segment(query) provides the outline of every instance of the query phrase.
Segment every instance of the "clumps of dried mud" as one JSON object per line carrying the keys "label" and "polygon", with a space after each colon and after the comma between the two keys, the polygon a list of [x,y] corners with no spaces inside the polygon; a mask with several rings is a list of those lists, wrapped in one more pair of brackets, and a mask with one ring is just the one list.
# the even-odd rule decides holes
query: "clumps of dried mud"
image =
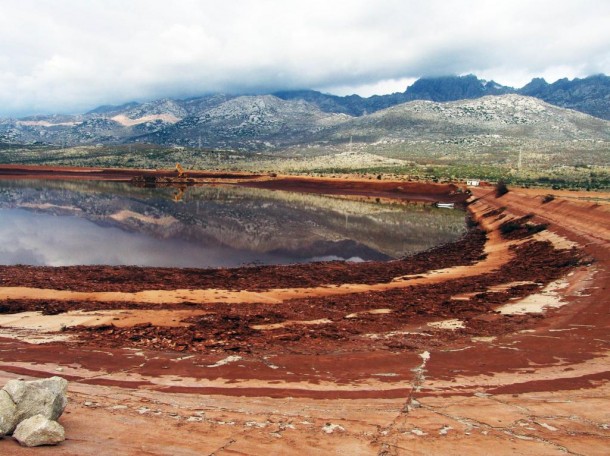
{"label": "clumps of dried mud", "polygon": [[124,266],[80,266],[58,267],[20,266],[0,266],[0,285],[7,287],[22,287],[49,288],[60,290],[108,292],[106,291],[136,292],[146,290],[203,289],[211,288],[233,290],[248,290],[257,291],[275,288],[311,287],[322,285],[337,285],[349,283],[371,284],[388,282],[397,276],[423,273],[432,268],[439,269],[457,265],[466,265],[482,259],[486,236],[482,230],[471,230],[460,240],[451,244],[437,247],[404,259],[386,262],[345,263],[340,261],[282,266],[277,265],[214,269],[147,268]]}
{"label": "clumps of dried mud", "polygon": [[528,214],[522,217],[504,222],[500,225],[499,229],[503,237],[510,240],[522,239],[547,229],[548,224],[539,224],[531,222],[531,219],[535,216],[532,214]]}
{"label": "clumps of dried mud", "polygon": [[[188,319],[189,328],[158,327],[151,325],[141,325],[125,328],[111,326],[93,327],[76,327],[67,330],[78,335],[81,343],[113,347],[131,346],[140,348],[196,352],[217,351],[248,353],[322,353],[339,349],[347,351],[361,349],[366,346],[390,349],[414,349],[437,346],[475,336],[496,336],[532,326],[542,317],[538,315],[503,315],[494,310],[500,305],[535,292],[563,275],[580,261],[581,257],[577,250],[555,250],[550,242],[531,240],[512,247],[514,258],[496,271],[469,278],[449,280],[439,284],[414,286],[377,292],[367,292],[336,296],[292,299],[271,307],[264,304],[231,305],[223,304],[206,305],[206,310],[213,313]],[[459,318],[464,326],[453,331],[433,329],[405,331],[408,327],[419,328],[439,319]],[[488,291],[495,285],[520,281],[528,282],[497,291]],[[261,324],[273,329],[253,329]],[[469,299],[453,299],[466,293]],[[384,309],[381,313],[369,312],[373,309]]]}

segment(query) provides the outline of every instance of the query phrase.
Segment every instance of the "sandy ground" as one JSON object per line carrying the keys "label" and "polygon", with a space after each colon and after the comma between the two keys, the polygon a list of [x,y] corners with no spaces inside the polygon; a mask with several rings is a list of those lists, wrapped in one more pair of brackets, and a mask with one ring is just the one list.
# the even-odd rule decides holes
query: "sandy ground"
{"label": "sandy ground", "polygon": [[[479,258],[435,268],[436,256],[427,270],[373,283],[342,282],[301,288],[171,290],[105,291],[35,287],[0,286],[0,305],[25,307],[0,316],[0,384],[9,379],[61,375],[70,380],[70,405],[61,419],[69,440],[55,448],[22,449],[10,437],[0,441],[0,454],[120,455],[339,454],[353,455],[434,454],[607,454],[610,446],[609,323],[610,218],[607,194],[592,198],[557,195],[553,201],[542,203],[545,192],[515,189],[497,200],[487,189],[473,189],[479,199],[468,207],[488,236]],[[503,222],[532,213],[531,224],[548,223],[548,229],[530,236],[507,238],[498,231]],[[205,332],[202,342],[190,340],[168,350],[161,339],[178,340],[186,331]],[[215,315],[222,330],[210,344],[204,319]],[[49,316],[35,310],[39,305],[73,306]],[[577,265],[568,253],[573,247],[586,255]],[[96,326],[114,324],[99,332]]]}

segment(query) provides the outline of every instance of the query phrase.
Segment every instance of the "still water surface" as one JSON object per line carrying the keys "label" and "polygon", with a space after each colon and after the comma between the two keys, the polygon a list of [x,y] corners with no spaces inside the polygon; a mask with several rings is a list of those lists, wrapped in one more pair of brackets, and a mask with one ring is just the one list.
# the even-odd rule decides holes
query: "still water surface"
{"label": "still water surface", "polygon": [[365,261],[399,258],[458,238],[465,231],[464,212],[427,207],[352,201],[316,195],[220,186],[188,188],[184,194],[174,189],[141,189],[125,183],[0,180],[0,265],[18,264],[55,266],[104,264],[179,267],[229,267],[247,264],[282,264],[331,260]]}

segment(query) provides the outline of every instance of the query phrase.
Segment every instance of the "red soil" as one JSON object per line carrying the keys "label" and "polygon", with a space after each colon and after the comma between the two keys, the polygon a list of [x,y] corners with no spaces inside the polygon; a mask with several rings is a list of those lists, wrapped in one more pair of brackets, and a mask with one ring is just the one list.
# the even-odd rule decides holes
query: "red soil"
{"label": "red soil", "polygon": [[[174,170],[162,170],[138,169],[94,168],[20,165],[0,165],[0,178],[5,179],[60,179],[106,181],[119,181],[130,182],[134,177],[143,176],[170,177],[176,177],[178,173]],[[188,175],[195,179],[226,179],[230,180],[235,179],[244,180],[261,178],[265,176],[249,173],[233,173],[198,171],[189,171]]]}
{"label": "red soil", "polygon": [[[74,415],[66,417],[67,433],[77,439],[53,450],[63,454],[91,454],[110,448],[117,454],[139,454],[133,438],[157,454],[189,454],[234,452],[240,454],[276,453],[327,454],[339,447],[360,454],[455,454],[456,447],[473,454],[505,453],[553,454],[562,448],[578,454],[603,454],[608,442],[607,387],[610,371],[608,359],[610,246],[608,205],[562,197],[543,204],[540,192],[515,189],[497,200],[485,189],[474,189],[475,196],[484,197],[468,208],[489,234],[484,253],[499,252],[492,263],[483,263],[482,239],[475,229],[460,242],[405,260],[356,266],[339,263],[210,271],[126,268],[0,268],[0,285],[93,291],[167,290],[184,287],[256,290],[352,283],[362,285],[347,295],[304,295],[274,304],[200,302],[179,304],[89,301],[45,301],[35,297],[0,302],[3,314],[36,309],[61,316],[67,310],[200,308],[209,313],[187,319],[188,328],[148,324],[123,327],[72,327],[61,333],[76,339],[37,345],[10,338],[0,339],[0,369],[8,379],[13,375],[46,376],[59,366],[70,381],[73,398],[113,406],[109,391],[119,395],[126,412],[93,411],[74,403]],[[361,195],[393,195],[433,193],[433,200],[455,197],[447,187],[405,187],[397,192],[397,183],[286,178],[256,182],[247,185]],[[499,306],[539,292],[543,286],[562,277],[567,283],[560,293],[567,304],[545,312],[516,315],[498,313]],[[127,419],[131,424],[130,435],[117,435],[113,445],[88,434],[88,426],[77,417],[116,426]],[[271,423],[260,429],[248,424],[251,420],[298,424],[292,434],[277,431],[282,438],[269,437]],[[411,273],[421,276],[411,285],[371,291],[373,286]],[[577,248],[564,248],[535,233],[525,223],[571,240]],[[154,442],[152,425],[188,430],[180,442],[169,434]],[[135,411],[144,396],[158,405],[160,417],[141,417]],[[199,423],[188,422],[183,410],[194,410],[203,399],[207,416]],[[501,224],[532,213],[502,238],[497,234]],[[428,325],[455,318],[464,326],[453,330]],[[339,423],[347,430],[327,435],[319,430],[328,422]],[[14,450],[13,442],[0,442],[0,452]],[[178,410],[178,422],[164,417],[173,410]],[[443,274],[427,274],[429,269],[450,268]],[[438,430],[447,426],[454,430],[447,436]],[[233,430],[219,423],[236,422]]]}

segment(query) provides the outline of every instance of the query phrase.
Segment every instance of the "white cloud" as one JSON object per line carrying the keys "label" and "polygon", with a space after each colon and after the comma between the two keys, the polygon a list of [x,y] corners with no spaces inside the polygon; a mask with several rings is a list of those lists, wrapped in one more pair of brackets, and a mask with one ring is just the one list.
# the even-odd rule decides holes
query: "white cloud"
{"label": "white cloud", "polygon": [[367,97],[378,94],[387,94],[400,92],[404,92],[407,87],[413,84],[416,80],[416,78],[400,78],[396,79],[385,79],[368,84],[345,85],[341,85],[323,88],[322,91],[342,96],[356,94],[365,97]]}
{"label": "white cloud", "polygon": [[86,219],[69,216],[57,216],[39,212],[35,213],[20,209],[0,209],[0,265],[21,264],[59,266],[94,264],[156,266],[179,267],[233,267],[258,261],[268,263],[287,263],[293,259],[281,254],[242,250],[220,245],[204,245],[172,237],[157,239],[144,233],[125,231],[119,228],[106,225],[98,225]]}
{"label": "white cloud", "polygon": [[573,77],[610,71],[610,2],[603,0],[455,0],[450,2],[438,0],[319,1],[235,0],[229,2],[186,0],[171,3],[159,0],[87,0],[56,0],[50,3],[34,0],[0,0],[0,114],[58,111],[81,111],[102,103],[113,103],[164,96],[191,96],[213,91],[243,92],[315,87],[320,89],[357,90],[368,96],[371,90],[396,90],[392,81],[407,81],[424,75],[474,73],[506,84],[521,85],[534,76]]}

